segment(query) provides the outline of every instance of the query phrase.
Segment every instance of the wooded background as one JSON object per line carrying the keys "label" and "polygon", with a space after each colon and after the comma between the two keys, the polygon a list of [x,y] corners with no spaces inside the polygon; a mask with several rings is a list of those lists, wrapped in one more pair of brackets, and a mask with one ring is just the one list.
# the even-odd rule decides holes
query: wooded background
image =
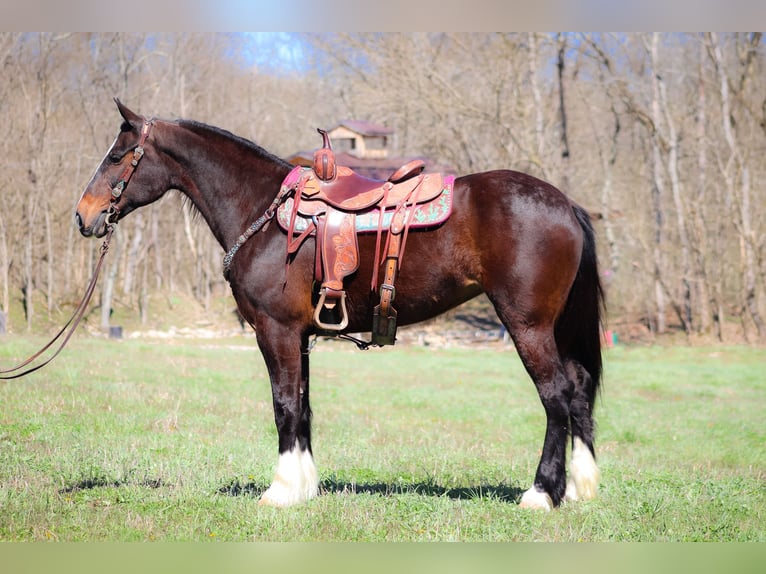
{"label": "wooded background", "polygon": [[[504,167],[525,171],[552,182],[593,213],[598,234],[601,264],[612,321],[642,325],[651,333],[677,331],[726,339],[765,340],[766,204],[763,186],[766,175],[766,56],[761,33],[630,34],[444,33],[277,35],[265,43],[243,34],[1,33],[0,46],[0,305],[10,332],[47,329],[77,302],[91,273],[100,242],[81,238],[73,223],[73,207],[121,124],[112,98],[116,96],[138,113],[166,118],[185,117],[223,127],[281,156],[317,147],[316,127],[331,127],[343,119],[369,120],[395,129],[391,151],[397,155],[423,155],[453,165],[460,174]],[[118,227],[102,285],[114,290],[115,303],[151,325],[148,303],[151,294],[184,293],[209,310],[212,299],[229,292],[220,270],[223,252],[202,222],[195,221],[175,193],[127,218]]]}

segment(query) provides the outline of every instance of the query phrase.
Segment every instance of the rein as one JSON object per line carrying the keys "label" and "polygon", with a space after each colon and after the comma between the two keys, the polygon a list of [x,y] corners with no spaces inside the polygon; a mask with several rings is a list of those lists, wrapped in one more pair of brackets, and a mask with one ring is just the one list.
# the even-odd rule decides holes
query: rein
{"label": "rein", "polygon": [[[19,378],[43,368],[59,355],[71,338],[79,325],[84,315],[95,289],[103,262],[108,251],[109,246],[117,221],[119,210],[116,205],[134,172],[140,160],[144,154],[144,146],[154,120],[145,120],[138,146],[133,151],[133,157],[112,190],[110,203],[105,221],[107,232],[100,250],[100,256],[84,295],[74,312],[72,316],[58,332],[44,347],[15,367],[0,371],[0,380],[9,380]],[[63,334],[63,339],[52,355],[40,364],[24,369],[44,354]]]}
{"label": "rein", "polygon": [[[101,253],[92,277],[86,290],[85,294],[75,310],[74,314],[52,339],[40,350],[18,365],[10,369],[0,371],[0,380],[8,380],[22,377],[38,370],[50,363],[63,349],[74,333],[83,317],[96,286],[102,264],[108,250],[110,240],[114,230],[114,223],[109,223],[107,233],[101,248]],[[55,343],[66,331],[66,334],[53,355],[38,365],[21,370],[37,359]]]}

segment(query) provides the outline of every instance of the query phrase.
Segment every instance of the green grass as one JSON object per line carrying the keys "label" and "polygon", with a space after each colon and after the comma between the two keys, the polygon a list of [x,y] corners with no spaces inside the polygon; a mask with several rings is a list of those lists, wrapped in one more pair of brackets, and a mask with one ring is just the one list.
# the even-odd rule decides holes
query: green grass
{"label": "green grass", "polygon": [[[312,355],[312,403],[314,414],[314,448],[323,495],[304,506],[280,510],[257,507],[258,496],[269,484],[276,461],[276,437],[267,375],[252,337],[210,341],[112,341],[80,337],[48,368],[24,379],[0,383],[0,540],[133,541],[414,541],[437,540],[484,541],[766,541],[766,425],[762,422],[766,397],[762,348],[614,348],[605,355],[606,381],[597,409],[598,432],[597,455],[603,478],[598,500],[566,505],[551,513],[523,511],[515,503],[533,479],[542,442],[545,418],[535,390],[511,348],[431,350],[409,347],[361,352],[347,344],[320,341]],[[8,337],[0,340],[0,366],[4,367],[35,350],[41,339]]]}

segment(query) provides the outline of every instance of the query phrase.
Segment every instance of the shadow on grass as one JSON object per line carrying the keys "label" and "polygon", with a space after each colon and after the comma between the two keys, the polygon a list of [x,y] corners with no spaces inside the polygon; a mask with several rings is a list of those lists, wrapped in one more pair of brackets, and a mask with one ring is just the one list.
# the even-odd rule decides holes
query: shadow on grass
{"label": "shadow on grass", "polygon": [[[392,483],[374,482],[349,482],[332,479],[326,479],[319,484],[320,494],[369,494],[387,497],[405,494],[414,494],[433,497],[443,497],[462,500],[494,499],[511,503],[518,503],[524,491],[522,488],[501,484],[497,485],[483,485],[455,488],[446,488],[430,482],[417,482],[413,483],[401,482]],[[230,496],[249,496],[258,497],[266,490],[267,486],[253,482],[242,483],[235,479],[230,484],[217,489],[219,494]]]}
{"label": "shadow on grass", "polygon": [[[432,497],[443,497],[462,500],[492,499],[513,503],[518,503],[524,491],[520,488],[503,484],[495,485],[481,485],[468,487],[446,488],[430,481],[416,482],[397,481],[392,483],[378,482],[351,482],[330,478],[322,481],[319,486],[320,494],[337,494],[346,495],[367,494],[388,497],[405,494],[415,494]],[[148,488],[161,488],[169,485],[160,479],[146,479],[139,481],[126,479],[116,480],[101,475],[82,479],[60,489],[58,494],[69,494],[81,491],[103,488],[117,488],[128,485],[140,486]],[[218,494],[229,496],[243,496],[260,497],[268,486],[254,482],[241,483],[238,479],[234,479],[227,485],[221,487],[217,490]]]}
{"label": "shadow on grass", "polygon": [[69,494],[81,491],[102,488],[118,488],[130,484],[151,488],[160,488],[168,485],[160,479],[147,479],[137,482],[125,479],[121,480],[114,480],[103,477],[90,477],[76,482],[59,490],[59,494]]}

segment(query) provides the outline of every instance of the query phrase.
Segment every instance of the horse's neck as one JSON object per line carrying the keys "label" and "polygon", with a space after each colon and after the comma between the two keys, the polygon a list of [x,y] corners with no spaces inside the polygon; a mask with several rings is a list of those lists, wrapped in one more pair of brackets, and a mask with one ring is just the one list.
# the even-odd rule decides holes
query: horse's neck
{"label": "horse's neck", "polygon": [[278,192],[281,181],[290,167],[253,144],[208,127],[196,125],[191,128],[180,125],[174,127],[173,159],[180,167],[177,185],[178,189],[187,196],[206,221],[212,232],[223,248],[227,251],[247,227],[265,211]]}

